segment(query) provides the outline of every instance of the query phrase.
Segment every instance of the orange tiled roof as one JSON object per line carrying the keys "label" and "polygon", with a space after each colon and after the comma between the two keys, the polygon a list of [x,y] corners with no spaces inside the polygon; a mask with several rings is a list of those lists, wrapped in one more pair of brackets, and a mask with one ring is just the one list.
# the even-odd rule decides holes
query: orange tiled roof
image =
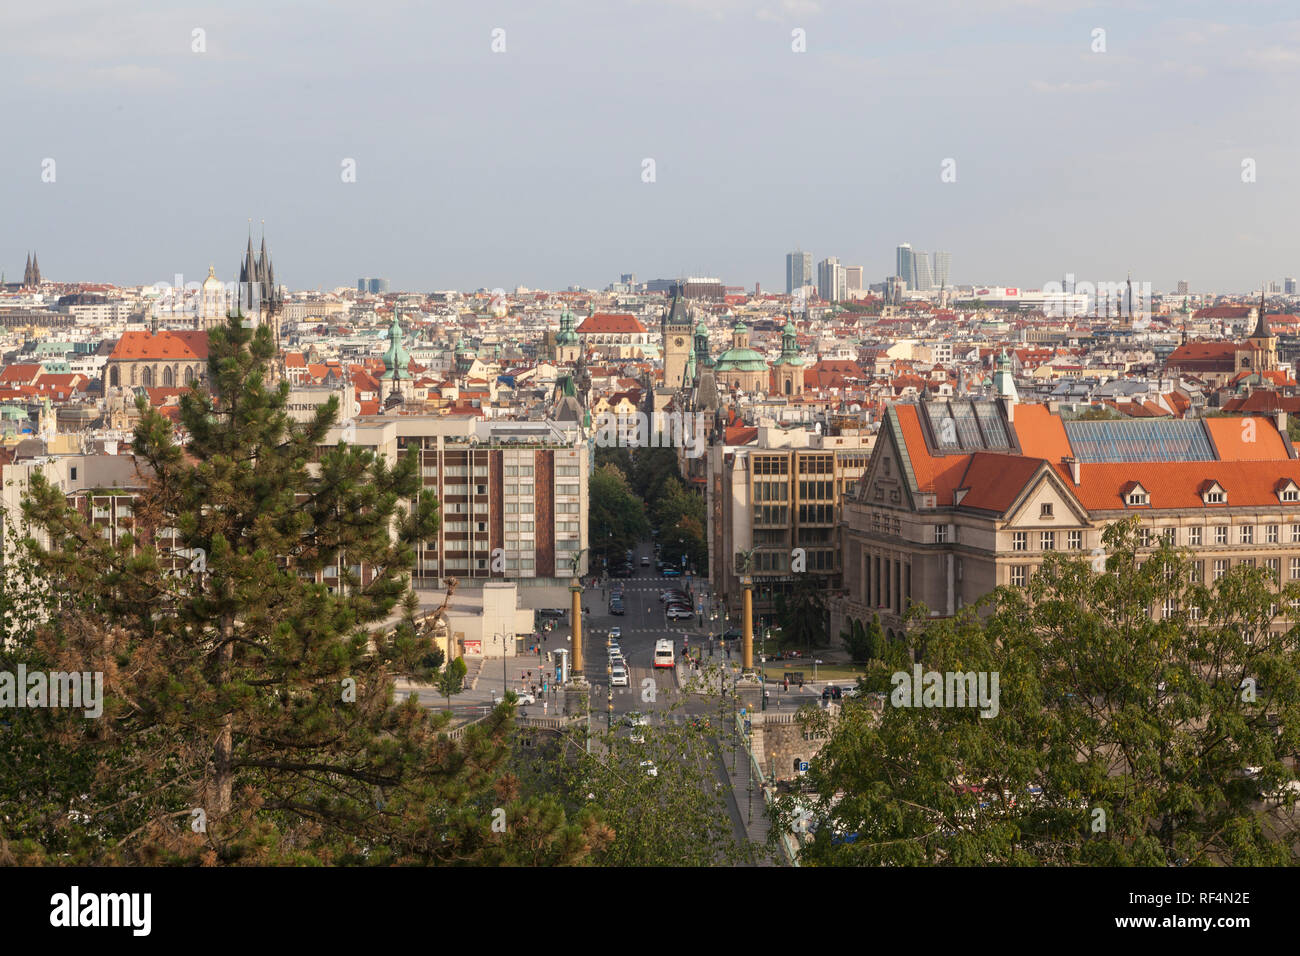
{"label": "orange tiled roof", "polygon": [[576,332],[580,334],[611,334],[644,333],[648,330],[631,314],[594,313],[590,315],[577,327]]}
{"label": "orange tiled roof", "polygon": [[206,331],[174,331],[164,330],[157,333],[138,331],[125,332],[116,344],[110,356],[111,359],[132,361],[137,360],[160,360],[169,359],[206,360],[208,356],[208,335]]}

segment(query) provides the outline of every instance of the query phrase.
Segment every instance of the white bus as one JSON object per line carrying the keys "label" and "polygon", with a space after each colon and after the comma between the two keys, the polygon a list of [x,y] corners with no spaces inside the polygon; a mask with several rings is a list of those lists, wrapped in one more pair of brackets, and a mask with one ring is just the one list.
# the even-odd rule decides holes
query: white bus
{"label": "white bus", "polygon": [[656,668],[671,668],[675,666],[673,646],[671,641],[666,639],[657,641],[655,647],[653,665]]}

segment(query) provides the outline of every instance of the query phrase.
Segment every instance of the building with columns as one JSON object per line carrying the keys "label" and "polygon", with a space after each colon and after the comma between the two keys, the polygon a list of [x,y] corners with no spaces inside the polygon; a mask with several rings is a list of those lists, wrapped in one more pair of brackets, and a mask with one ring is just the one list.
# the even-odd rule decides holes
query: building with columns
{"label": "building with columns", "polygon": [[1109,523],[1131,515],[1140,516],[1143,547],[1155,548],[1161,540],[1196,551],[1195,572],[1207,586],[1240,563],[1270,568],[1281,582],[1300,581],[1300,461],[1286,434],[1285,412],[1275,417],[1096,421],[1065,420],[1042,405],[1023,405],[1007,394],[994,400],[953,400],[891,405],[887,410],[867,471],[845,502],[843,518],[843,592],[831,601],[831,636],[878,616],[889,639],[906,640],[905,614],[914,603],[924,604],[931,617],[950,617],[999,586],[1024,587],[1047,553],[1056,552],[1093,556]]}

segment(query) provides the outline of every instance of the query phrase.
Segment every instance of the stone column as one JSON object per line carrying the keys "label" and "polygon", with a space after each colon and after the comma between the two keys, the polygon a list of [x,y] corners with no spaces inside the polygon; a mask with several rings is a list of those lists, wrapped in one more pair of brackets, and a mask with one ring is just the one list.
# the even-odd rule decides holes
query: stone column
{"label": "stone column", "polygon": [[584,673],[584,662],[582,646],[582,611],[581,602],[582,588],[579,579],[575,577],[571,580],[570,589],[572,597],[571,604],[572,646],[573,659],[571,673],[575,677],[582,677]]}
{"label": "stone column", "polygon": [[743,672],[748,673],[753,670],[753,623],[752,600],[752,577],[746,573],[742,581],[743,591],[743,623],[742,666]]}

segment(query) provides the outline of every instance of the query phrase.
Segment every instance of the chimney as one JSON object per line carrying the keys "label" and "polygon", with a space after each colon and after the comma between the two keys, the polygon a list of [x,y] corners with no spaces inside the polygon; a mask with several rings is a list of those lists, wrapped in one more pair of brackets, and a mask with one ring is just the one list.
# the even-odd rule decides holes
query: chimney
{"label": "chimney", "polygon": [[1276,413],[1276,423],[1278,431],[1285,437],[1287,434],[1287,426],[1288,420],[1286,411],[1282,409],[1278,409]]}
{"label": "chimney", "polygon": [[1070,472],[1073,483],[1076,487],[1080,484],[1081,470],[1079,461],[1075,457],[1067,456],[1063,456],[1061,462],[1069,467]]}

